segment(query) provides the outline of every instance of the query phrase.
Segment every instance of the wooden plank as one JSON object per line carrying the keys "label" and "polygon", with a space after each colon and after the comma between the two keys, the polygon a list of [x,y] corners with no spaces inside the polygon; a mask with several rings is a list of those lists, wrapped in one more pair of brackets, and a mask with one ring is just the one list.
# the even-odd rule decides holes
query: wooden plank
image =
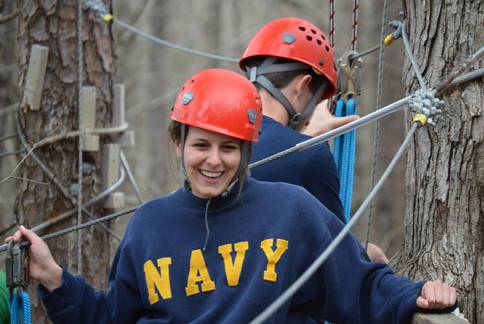
{"label": "wooden plank", "polygon": [[124,84],[115,84],[113,87],[113,109],[112,126],[115,127],[122,126],[126,123],[125,118],[125,88]]}
{"label": "wooden plank", "polygon": [[44,46],[36,45],[32,45],[31,51],[26,79],[24,94],[22,104],[22,106],[28,106],[32,110],[39,110],[42,96],[43,86],[46,71],[49,48]]}
{"label": "wooden plank", "polygon": [[120,137],[118,142],[122,148],[127,148],[134,147],[135,145],[135,132],[132,130],[128,131],[125,131]]}
{"label": "wooden plank", "polygon": [[104,208],[113,209],[119,209],[124,207],[125,206],[124,193],[122,192],[112,192],[106,199],[103,205]]}
{"label": "wooden plank", "polygon": [[[101,185],[103,191],[110,187],[118,180],[120,167],[120,145],[111,143],[103,145],[102,154],[102,170]],[[103,202],[103,207],[111,209],[118,209],[124,207],[124,193],[120,192],[112,192]]]}
{"label": "wooden plank", "polygon": [[[93,87],[86,86],[81,88],[80,99],[80,104],[82,123],[83,130],[95,128],[96,116],[96,105],[97,89]],[[82,150],[85,151],[90,151],[90,152],[99,150],[99,135],[85,134],[83,137]]]}
{"label": "wooden plank", "polygon": [[102,190],[108,189],[111,185],[115,183],[119,176],[120,162],[120,146],[117,144],[110,143],[108,144],[104,144],[102,150],[102,173],[101,182]]}
{"label": "wooden plank", "polygon": [[416,313],[413,317],[411,324],[469,324],[469,321],[462,319],[451,313],[447,314],[434,314]]}

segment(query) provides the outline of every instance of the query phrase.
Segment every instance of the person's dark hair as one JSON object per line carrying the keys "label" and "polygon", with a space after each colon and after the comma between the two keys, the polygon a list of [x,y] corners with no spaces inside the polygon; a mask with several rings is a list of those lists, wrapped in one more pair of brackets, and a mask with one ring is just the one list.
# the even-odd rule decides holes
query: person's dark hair
{"label": "person's dark hair", "polygon": [[[249,176],[249,170],[248,166],[250,162],[252,151],[252,143],[248,141],[241,140],[240,150],[241,152],[241,157],[238,169],[236,173],[234,178],[239,181],[239,189],[238,196],[242,192],[243,186],[247,177]],[[178,142],[182,144],[182,148],[184,146],[188,132],[190,127],[179,122],[172,120],[168,128],[168,133],[170,138],[175,145]]]}
{"label": "person's dark hair", "polygon": [[[309,87],[312,94],[314,94],[321,85],[327,81],[325,76],[317,74],[308,64],[308,70],[302,70],[283,72],[279,72],[263,74],[271,81],[276,88],[281,89],[287,86],[293,79],[299,75],[304,74],[310,74],[312,77]],[[262,56],[251,59],[247,62],[249,67],[259,67],[266,58]],[[283,58],[279,58],[273,63],[275,64],[290,63],[297,61]],[[257,83],[255,84],[258,90],[262,87]]]}

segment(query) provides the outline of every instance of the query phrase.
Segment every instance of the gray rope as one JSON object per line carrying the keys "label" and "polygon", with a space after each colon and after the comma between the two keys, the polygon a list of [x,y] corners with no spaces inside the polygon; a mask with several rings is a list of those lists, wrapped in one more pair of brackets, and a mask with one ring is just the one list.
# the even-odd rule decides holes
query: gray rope
{"label": "gray rope", "polygon": [[384,117],[406,107],[406,105],[412,97],[408,96],[384,107],[354,121],[322,134],[297,144],[294,146],[265,158],[250,164],[249,167],[250,169],[267,163],[285,156],[294,152],[301,151],[318,144],[321,143],[357,128]]}
{"label": "gray rope", "polygon": [[322,253],[310,266],[291,286],[260,314],[249,323],[254,324],[262,323],[267,320],[273,314],[285,303],[305,284],[337,247],[349,232],[352,227],[359,219],[367,207],[374,198],[389,175],[403,154],[418,126],[418,124],[414,123],[408,133],[403,143],[379,180],[368,196],[353,216],[350,221],[341,231]]}
{"label": "gray rope", "polygon": [[145,202],[142,196],[138,185],[133,175],[130,167],[126,157],[123,151],[121,149],[120,154],[121,161],[128,176],[128,178],[137,196],[140,203],[141,203]]}
{"label": "gray rope", "polygon": [[407,56],[410,61],[413,68],[416,74],[420,86],[423,90],[427,90],[426,84],[421,74],[420,70],[412,53],[407,37],[405,26],[405,22],[402,22],[402,35],[405,51]]}
{"label": "gray rope", "polygon": [[127,23],[120,20],[114,17],[113,23],[118,25],[140,36],[153,42],[153,43],[171,48],[194,55],[212,59],[238,63],[239,59],[235,58],[218,55],[192,49],[188,48],[175,44],[154,36],[132,26]]}
{"label": "gray rope", "polygon": [[[373,137],[373,154],[372,161],[370,187],[374,187],[376,179],[376,174],[379,151],[380,125],[379,120],[375,120],[375,125]],[[383,89],[383,78],[384,50],[385,46],[380,46],[379,49],[378,72],[377,78],[377,82],[376,105],[377,109],[380,107]],[[369,207],[367,224],[366,233],[365,246],[365,250],[367,250],[369,241],[373,214],[374,202],[371,202]],[[380,44],[383,44],[385,36],[385,30],[387,18],[388,6],[388,1],[384,0],[384,4],[382,18],[380,40]]]}
{"label": "gray rope", "polygon": [[[83,80],[83,55],[82,32],[82,12],[83,8],[82,3],[83,0],[78,0],[77,32],[78,67],[78,126],[80,134],[78,138],[78,176],[77,215],[77,225],[82,224],[82,206],[83,176],[82,168],[83,160],[83,144],[84,140],[83,133],[83,109],[81,106],[81,95]],[[82,234],[79,230],[76,234],[77,258],[77,270],[78,274],[82,274]]]}

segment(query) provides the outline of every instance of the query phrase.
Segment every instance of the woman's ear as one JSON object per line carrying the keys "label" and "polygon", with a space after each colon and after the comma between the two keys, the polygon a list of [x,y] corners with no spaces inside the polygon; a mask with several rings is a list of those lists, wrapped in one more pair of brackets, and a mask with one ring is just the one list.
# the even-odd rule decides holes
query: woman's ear
{"label": "woman's ear", "polygon": [[182,157],[182,153],[183,147],[180,140],[176,140],[178,141],[175,141],[175,151],[178,158],[181,158]]}

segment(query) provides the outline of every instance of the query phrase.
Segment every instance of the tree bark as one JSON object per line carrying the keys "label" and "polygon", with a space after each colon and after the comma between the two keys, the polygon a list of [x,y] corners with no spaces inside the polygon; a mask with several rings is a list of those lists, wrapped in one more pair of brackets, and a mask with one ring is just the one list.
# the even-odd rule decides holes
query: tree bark
{"label": "tree bark", "polygon": [[[14,1],[7,2],[0,0],[0,137],[15,134],[13,115],[8,107],[18,101],[18,87],[16,83],[17,68],[16,59],[16,42],[15,37],[16,17],[7,21],[1,22],[4,17],[12,17],[17,10]],[[13,181],[9,181],[0,186],[0,220],[0,233],[9,228],[15,221],[13,214],[13,201],[11,193],[16,191],[16,183]],[[11,156],[0,158],[0,178],[6,177],[10,171],[14,168],[17,162],[17,156],[11,154]],[[0,153],[16,151],[18,148],[18,142],[16,138],[12,138],[0,142]]]}
{"label": "tree bark", "polygon": [[[40,110],[32,111],[26,106],[21,106],[20,121],[24,128],[29,144],[50,136],[78,129],[78,77],[78,38],[77,31],[78,13],[77,0],[42,0],[35,1],[25,0],[19,2],[19,8],[22,8],[18,31],[19,49],[20,83],[24,89],[31,46],[37,44],[50,47]],[[96,127],[108,126],[108,121],[111,116],[113,59],[112,38],[110,27],[91,11],[85,9],[82,16],[83,76],[83,85],[97,87],[96,120]],[[48,185],[23,180],[19,187],[16,205],[16,210],[23,223],[31,227],[76,207],[77,197],[70,190],[66,196],[32,159],[28,158],[22,166],[18,175],[35,181],[48,183]],[[110,237],[98,227],[93,227],[82,232],[82,275],[97,288],[105,288],[110,258],[109,253]],[[35,151],[39,158],[52,172],[63,187],[69,189],[78,182],[78,140],[65,140],[41,148]],[[77,266],[77,246],[75,233],[48,242],[52,252],[58,263],[69,270],[76,272]],[[83,201],[90,199],[98,192],[101,175],[99,153],[85,153],[83,155],[83,163],[92,167],[90,172],[83,175]],[[32,316],[36,323],[47,323],[48,319],[35,296],[35,288],[32,284],[31,295],[33,306]],[[77,220],[75,216],[70,219],[51,228],[50,231],[75,224]],[[99,208],[92,208],[95,214],[99,213]]]}
{"label": "tree bark", "polygon": [[[420,129],[415,136],[413,147],[409,149],[406,177],[407,198],[406,202],[404,246],[395,265],[398,271],[415,279],[440,279],[457,287],[459,294],[459,306],[471,323],[484,323],[484,317],[484,225],[481,219],[484,211],[483,169],[481,161],[482,157],[484,132],[484,119],[482,115],[482,105],[484,101],[483,82],[481,78],[447,91],[442,97],[446,102],[441,118],[436,125]],[[471,54],[483,45],[482,27],[484,18],[484,4],[480,1],[434,1],[407,1],[407,29],[413,52],[422,72],[430,87],[435,87]],[[419,87],[415,75],[406,59],[404,81],[407,92],[411,93]]]}

